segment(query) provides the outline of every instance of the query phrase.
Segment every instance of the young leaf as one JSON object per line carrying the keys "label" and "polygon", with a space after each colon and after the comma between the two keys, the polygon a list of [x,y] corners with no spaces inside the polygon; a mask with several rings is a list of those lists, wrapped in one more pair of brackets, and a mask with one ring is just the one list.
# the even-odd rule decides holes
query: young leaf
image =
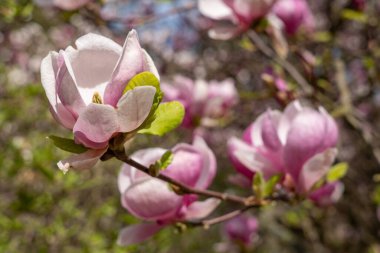
{"label": "young leaf", "polygon": [[328,171],[327,177],[327,181],[329,182],[333,182],[337,181],[342,178],[344,177],[347,172],[348,168],[348,164],[346,163],[339,163],[335,165]]}
{"label": "young leaf", "polygon": [[48,138],[53,141],[54,145],[59,148],[65,151],[78,154],[83,153],[88,150],[87,148],[79,144],[77,144],[73,141],[75,140],[60,137],[52,135],[51,134]]}
{"label": "young leaf", "polygon": [[170,165],[173,160],[174,156],[172,152],[169,150],[163,154],[159,160],[158,160],[153,164],[149,167],[149,171],[152,176],[156,176],[158,175],[160,171],[165,169]]}
{"label": "young leaf", "polygon": [[146,71],[147,72],[142,72],[136,75],[129,81],[124,90],[123,93],[124,94],[128,91],[134,89],[135,87],[142,86],[152,86],[156,88],[156,94],[157,94],[160,101],[162,100],[162,92],[160,88],[160,82],[154,74],[150,72]]}
{"label": "young leaf", "polygon": [[172,102],[163,103],[159,105],[153,116],[153,120],[148,124],[145,125],[145,128],[139,130],[138,133],[145,134],[150,134],[155,135],[162,136],[167,133],[178,127],[182,122],[185,113],[183,105],[177,101],[170,101]]}
{"label": "young leaf", "polygon": [[252,187],[255,193],[256,198],[258,199],[262,199],[264,191],[265,181],[263,177],[262,173],[258,172],[256,172],[253,179],[253,183]]}
{"label": "young leaf", "polygon": [[274,175],[265,183],[264,190],[264,197],[267,197],[272,195],[275,189],[276,184],[278,183],[281,178],[281,176],[279,175]]}

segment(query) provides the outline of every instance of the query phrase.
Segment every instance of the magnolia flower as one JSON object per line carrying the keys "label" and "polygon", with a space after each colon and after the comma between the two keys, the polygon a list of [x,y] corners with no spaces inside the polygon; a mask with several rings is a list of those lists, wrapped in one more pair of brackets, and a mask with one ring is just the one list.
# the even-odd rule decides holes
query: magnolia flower
{"label": "magnolia flower", "polygon": [[258,229],[258,222],[256,218],[252,216],[242,214],[237,217],[226,222],[224,228],[226,234],[231,241],[242,243],[247,246],[248,246],[253,243],[252,242],[257,233]]}
{"label": "magnolia flower", "polygon": [[199,124],[204,125],[212,126],[216,124],[216,120],[221,119],[228,114],[230,110],[238,101],[238,94],[234,83],[230,78],[220,82],[216,81],[211,81],[208,83],[203,80],[198,80],[194,81],[188,78],[181,76],[176,76],[174,79],[173,84],[162,83],[162,89],[165,94],[164,99],[168,101],[175,100],[181,101],[185,108],[185,117],[182,125],[185,127],[193,127],[199,125]]}
{"label": "magnolia flower", "polygon": [[198,0],[198,7],[201,14],[209,18],[220,22],[214,28],[209,31],[209,37],[216,39],[229,39],[249,29],[253,22],[254,21],[266,15],[270,10],[276,0]]}
{"label": "magnolia flower", "polygon": [[306,0],[278,0],[274,5],[271,12],[275,15],[283,22],[285,31],[286,33],[291,35],[297,32],[300,27],[302,26],[308,30],[314,29],[315,23],[314,18],[312,14],[309,6]]}
{"label": "magnolia flower", "polygon": [[309,198],[315,203],[320,206],[327,206],[335,203],[339,200],[343,193],[344,189],[344,185],[340,182],[332,182],[334,183],[329,183],[310,193]]}
{"label": "magnolia flower", "polygon": [[301,193],[309,193],[312,189],[315,183],[325,176],[334,160],[337,153],[335,146],[337,142],[338,134],[338,130],[335,121],[321,106],[318,111],[302,106],[299,101],[295,101],[288,105],[283,113],[275,110],[269,110],[261,115],[255,122],[251,124],[245,132],[242,140],[235,138],[231,138],[228,143],[229,155],[238,172],[239,172],[251,179],[255,172],[261,172],[266,179],[276,174],[289,175],[297,191]]}
{"label": "magnolia flower", "polygon": [[149,71],[159,78],[156,68],[152,60],[145,50],[140,47],[136,31],[132,30],[128,35],[123,47],[105,37],[91,33],[81,37],[75,41],[76,48],[70,46],[58,52],[51,52],[43,60],[41,64],[41,75],[42,83],[49,101],[51,113],[60,124],[73,131],[75,142],[84,146],[90,150],[57,163],[61,170],[67,171],[69,167],[80,169],[93,167],[107,149],[109,140],[121,133],[131,132],[138,128],[145,120],[149,114],[151,109],[156,90],[153,86],[141,86],[131,89],[124,93],[124,89],[133,76],[141,72]]}
{"label": "magnolia flower", "polygon": [[[168,184],[161,180],[150,176],[126,164],[122,168],[118,180],[118,184],[121,195],[121,200],[123,207],[127,209],[131,214],[139,218],[153,223],[145,223],[128,227],[122,230],[119,236],[119,244],[126,245],[143,241],[161,229],[166,225],[183,220],[193,220],[200,219],[207,216],[216,208],[220,201],[216,199],[211,198],[204,201],[196,201],[198,196],[192,195],[178,195],[170,188]],[[216,160],[214,155],[201,137],[196,137],[194,141],[193,145],[183,144],[176,145],[172,150],[174,157],[172,163],[161,173],[187,185],[193,187],[200,189],[205,189],[209,186],[215,175],[216,171]],[[159,160],[166,150],[159,148],[148,148],[134,153],[131,157],[143,165],[148,166]]]}
{"label": "magnolia flower", "polygon": [[64,10],[69,10],[67,11],[75,10],[83,6],[92,1],[93,0],[34,0],[36,3],[37,4],[43,7],[47,7],[54,6]]}

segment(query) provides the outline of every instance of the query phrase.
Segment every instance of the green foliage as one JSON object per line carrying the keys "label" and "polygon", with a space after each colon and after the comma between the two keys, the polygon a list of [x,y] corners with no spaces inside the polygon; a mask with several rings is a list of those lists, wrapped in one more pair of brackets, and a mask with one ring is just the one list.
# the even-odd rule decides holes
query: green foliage
{"label": "green foliage", "polygon": [[178,127],[181,124],[184,117],[185,111],[183,106],[180,102],[176,101],[171,102],[163,103],[159,105],[152,118],[152,120],[147,127],[139,130],[138,133],[144,134],[148,134],[162,136]]}
{"label": "green foliage", "polygon": [[88,150],[88,149],[83,146],[84,145],[76,144],[74,140],[66,138],[59,137],[57,136],[51,135],[47,137],[53,141],[54,145],[59,148],[65,151],[78,154],[82,153]]}
{"label": "green foliage", "polygon": [[129,81],[124,90],[123,93],[124,94],[128,91],[140,86],[151,86],[155,88],[156,88],[156,93],[158,96],[158,98],[161,102],[163,94],[160,88],[160,83],[156,76],[152,73],[147,71],[143,72],[136,75]]}
{"label": "green foliage", "polygon": [[335,165],[329,170],[326,177],[328,182],[334,182],[339,180],[345,176],[347,172],[348,168],[348,164],[343,162]]}
{"label": "green foliage", "polygon": [[366,23],[368,19],[367,15],[365,13],[358,11],[350,9],[344,9],[343,11],[342,9],[341,16],[342,18],[358,22],[362,23]]}
{"label": "green foliage", "polygon": [[279,175],[275,175],[270,178],[266,181],[263,176],[261,172],[256,172],[253,179],[253,183],[252,187],[255,193],[256,198],[260,199],[268,197],[272,195],[275,189],[276,184],[278,183],[281,178],[281,176]]}
{"label": "green foliage", "polygon": [[151,175],[156,176],[160,173],[159,172],[167,168],[172,162],[174,157],[173,153],[169,150],[163,154],[159,160],[158,160],[152,165],[149,168]]}

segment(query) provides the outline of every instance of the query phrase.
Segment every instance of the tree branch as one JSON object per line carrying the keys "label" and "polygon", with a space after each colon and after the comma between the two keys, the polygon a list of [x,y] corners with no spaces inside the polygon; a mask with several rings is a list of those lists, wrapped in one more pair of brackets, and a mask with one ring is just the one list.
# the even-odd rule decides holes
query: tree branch
{"label": "tree branch", "polygon": [[[261,205],[261,201],[257,201],[254,197],[250,197],[246,198],[226,193],[222,193],[214,191],[208,190],[204,190],[190,187],[163,174],[160,174],[156,177],[170,184],[175,191],[179,194],[195,194],[200,196],[211,197],[226,201],[237,203],[249,207],[256,205]],[[147,174],[151,175],[149,168],[141,164],[130,158],[126,155],[124,150],[112,150],[114,157],[121,161],[126,163],[135,168]]]}

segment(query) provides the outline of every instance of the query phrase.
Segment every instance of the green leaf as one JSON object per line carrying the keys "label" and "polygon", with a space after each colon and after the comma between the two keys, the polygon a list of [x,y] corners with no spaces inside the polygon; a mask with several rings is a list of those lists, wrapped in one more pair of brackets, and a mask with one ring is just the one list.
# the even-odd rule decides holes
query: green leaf
{"label": "green leaf", "polygon": [[167,168],[172,162],[174,157],[173,153],[169,150],[168,149],[161,157],[161,158],[149,167],[150,173],[152,176],[156,176],[160,173],[159,172]]}
{"label": "green leaf", "polygon": [[267,197],[272,195],[275,189],[276,184],[278,183],[281,178],[281,176],[279,175],[274,175],[265,183],[264,190],[264,197]]}
{"label": "green leaf", "polygon": [[53,141],[54,145],[59,148],[65,151],[78,154],[82,153],[88,150],[87,148],[79,144],[77,144],[73,141],[75,140],[60,137],[52,135],[51,134],[48,138]]}
{"label": "green leaf", "polygon": [[339,163],[333,166],[329,171],[327,175],[327,181],[329,182],[333,182],[337,181],[345,176],[347,172],[348,168],[348,164],[343,162],[344,163]]}
{"label": "green leaf", "polygon": [[177,101],[173,101],[169,102],[160,104],[148,124],[144,124],[144,128],[140,129],[137,133],[146,134],[150,134],[155,135],[162,136],[167,133],[178,127],[182,122],[185,112],[183,105]]}
{"label": "green leaf", "polygon": [[256,172],[253,179],[253,183],[252,187],[255,193],[256,198],[258,199],[262,199],[264,193],[265,181],[263,177],[262,173],[258,172]]}
{"label": "green leaf", "polygon": [[160,88],[160,82],[154,74],[150,72],[146,71],[147,72],[142,72],[136,75],[129,81],[124,90],[123,93],[124,94],[128,91],[140,86],[152,86],[156,88],[156,94],[158,93],[160,100],[162,99],[162,92]]}

